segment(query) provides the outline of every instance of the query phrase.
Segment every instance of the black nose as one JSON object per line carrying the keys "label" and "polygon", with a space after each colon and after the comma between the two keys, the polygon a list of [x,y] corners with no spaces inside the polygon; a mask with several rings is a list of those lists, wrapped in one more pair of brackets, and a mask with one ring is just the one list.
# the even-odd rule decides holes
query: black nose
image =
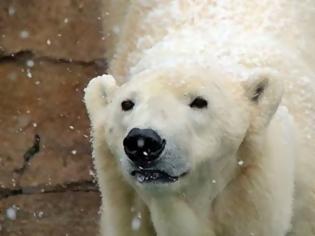
{"label": "black nose", "polygon": [[154,130],[150,129],[141,129],[135,128],[130,131],[126,137],[123,142],[125,152],[130,159],[138,166],[147,166],[149,165],[160,156],[165,147],[165,140],[161,139],[161,138]]}

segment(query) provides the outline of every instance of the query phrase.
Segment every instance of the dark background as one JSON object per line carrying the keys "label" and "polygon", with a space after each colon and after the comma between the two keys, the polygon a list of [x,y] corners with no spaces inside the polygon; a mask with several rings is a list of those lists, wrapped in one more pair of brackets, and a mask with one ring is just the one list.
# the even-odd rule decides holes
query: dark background
{"label": "dark background", "polygon": [[[100,203],[99,193],[95,184],[89,140],[89,124],[84,105],[82,101],[84,88],[90,79],[106,71],[106,62],[104,58],[106,38],[101,26],[102,21],[100,0],[0,0],[0,235],[19,235],[32,236],[43,235],[92,236],[97,234],[98,211]],[[40,142],[34,140],[36,133],[40,138]]]}

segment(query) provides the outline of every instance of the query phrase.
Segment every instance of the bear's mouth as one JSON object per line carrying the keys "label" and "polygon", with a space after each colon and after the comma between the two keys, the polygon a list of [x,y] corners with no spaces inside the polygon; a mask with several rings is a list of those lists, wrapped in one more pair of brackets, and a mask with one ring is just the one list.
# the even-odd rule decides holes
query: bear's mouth
{"label": "bear's mouth", "polygon": [[172,176],[165,172],[160,170],[148,170],[142,169],[144,170],[135,170],[131,172],[131,175],[134,176],[139,183],[171,183],[175,182],[180,178],[187,174],[185,173],[181,174],[183,175],[177,176]]}

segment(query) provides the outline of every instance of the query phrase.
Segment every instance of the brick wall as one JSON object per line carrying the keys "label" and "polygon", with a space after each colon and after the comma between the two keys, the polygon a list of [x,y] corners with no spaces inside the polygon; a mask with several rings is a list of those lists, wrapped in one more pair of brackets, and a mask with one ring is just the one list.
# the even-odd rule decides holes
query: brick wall
{"label": "brick wall", "polygon": [[98,209],[100,202],[99,194],[93,176],[94,172],[91,163],[89,139],[89,124],[82,101],[83,89],[91,78],[104,72],[106,68],[104,57],[106,38],[101,28],[100,0],[6,0],[0,2],[0,235],[23,235],[28,236],[45,235],[92,236],[97,234]]}

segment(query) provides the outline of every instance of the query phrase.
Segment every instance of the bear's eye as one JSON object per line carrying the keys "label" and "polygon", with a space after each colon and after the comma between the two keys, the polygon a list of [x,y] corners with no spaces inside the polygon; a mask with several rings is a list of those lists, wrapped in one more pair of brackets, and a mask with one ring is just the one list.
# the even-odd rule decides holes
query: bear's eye
{"label": "bear's eye", "polygon": [[200,97],[196,97],[191,103],[190,106],[191,108],[195,108],[200,109],[207,108],[208,104],[207,100],[203,99],[205,98]]}
{"label": "bear's eye", "polygon": [[133,101],[129,100],[126,100],[122,102],[121,105],[123,111],[128,111],[133,109],[134,105],[135,105]]}

